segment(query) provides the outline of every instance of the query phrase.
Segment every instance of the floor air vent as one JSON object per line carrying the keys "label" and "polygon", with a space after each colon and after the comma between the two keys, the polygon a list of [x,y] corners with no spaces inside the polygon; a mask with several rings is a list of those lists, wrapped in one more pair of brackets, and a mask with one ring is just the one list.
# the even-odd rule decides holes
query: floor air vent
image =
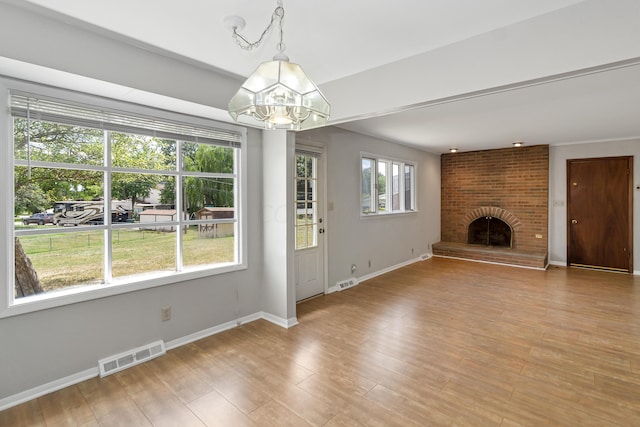
{"label": "floor air vent", "polygon": [[99,360],[99,364],[100,376],[103,377],[139,364],[165,354],[166,352],[164,342],[161,340],[122,353]]}
{"label": "floor air vent", "polygon": [[356,278],[351,278],[346,280],[338,282],[336,284],[338,291],[341,291],[352,287],[358,284],[358,282]]}

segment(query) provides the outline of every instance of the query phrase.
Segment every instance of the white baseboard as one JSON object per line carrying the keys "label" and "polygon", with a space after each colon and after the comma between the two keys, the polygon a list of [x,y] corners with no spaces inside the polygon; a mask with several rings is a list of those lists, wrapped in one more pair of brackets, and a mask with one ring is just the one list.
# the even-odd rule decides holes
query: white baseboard
{"label": "white baseboard", "polygon": [[2,399],[0,399],[0,412],[7,409],[56,391],[95,377],[99,376],[99,369],[96,364],[96,367],[65,377],[50,382],[19,393]]}
{"label": "white baseboard", "polygon": [[453,259],[472,262],[489,264],[496,265],[511,267],[526,269],[536,270],[543,271],[547,269],[549,262],[544,268],[538,267],[525,266],[521,265],[504,263],[495,262],[491,261],[479,260],[467,258],[449,256],[439,255],[434,255],[439,258],[444,258]]}
{"label": "white baseboard", "polygon": [[276,325],[287,329],[294,326],[298,324],[297,318],[295,317],[287,319],[281,318],[266,312],[261,312],[261,318],[270,322]]}
{"label": "white baseboard", "polygon": [[[50,382],[16,394],[5,398],[0,399],[0,411],[2,411],[53,392],[79,383],[86,380],[99,376],[99,369],[96,362],[96,367],[79,372]],[[241,318],[236,320],[231,321],[167,342],[165,346],[167,350],[173,349],[181,346],[219,333],[256,320],[263,319],[283,328],[289,328],[298,324],[297,318],[284,319],[265,312],[258,312]]]}
{"label": "white baseboard", "polygon": [[[549,264],[559,266],[567,267],[567,263],[566,262],[556,261],[550,261]],[[633,273],[633,275],[640,275],[640,270],[634,270]]]}
{"label": "white baseboard", "polygon": [[219,333],[262,318],[262,313],[258,312],[253,314],[206,329],[165,343],[166,350],[170,350],[181,346]]}
{"label": "white baseboard", "polygon": [[[433,256],[430,254],[423,254],[416,258],[411,259],[389,267],[368,274],[363,276],[357,277],[358,284],[363,281],[368,280],[381,275],[395,270],[417,262],[423,261],[428,259]],[[337,286],[332,286],[328,288],[327,293],[328,294],[339,291]]]}

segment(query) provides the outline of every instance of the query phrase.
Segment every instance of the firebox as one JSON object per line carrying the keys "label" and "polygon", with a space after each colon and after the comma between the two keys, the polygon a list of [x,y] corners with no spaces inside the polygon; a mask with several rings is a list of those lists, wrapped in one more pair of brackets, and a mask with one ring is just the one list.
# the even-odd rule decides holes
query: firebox
{"label": "firebox", "polygon": [[467,243],[472,244],[503,247],[512,247],[512,230],[510,225],[498,218],[489,216],[485,216],[476,219],[469,224],[468,229],[468,234]]}

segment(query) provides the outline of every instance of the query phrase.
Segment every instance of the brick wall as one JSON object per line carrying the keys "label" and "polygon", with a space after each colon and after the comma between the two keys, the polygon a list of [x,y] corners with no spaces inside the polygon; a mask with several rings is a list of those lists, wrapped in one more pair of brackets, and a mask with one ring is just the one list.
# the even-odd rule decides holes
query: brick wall
{"label": "brick wall", "polygon": [[536,146],[446,154],[441,156],[442,201],[441,206],[441,241],[446,242],[466,243],[470,211],[480,211],[484,207],[495,207],[510,213],[519,223],[513,237],[513,249],[547,254],[548,244],[548,200],[549,148],[546,144]]}

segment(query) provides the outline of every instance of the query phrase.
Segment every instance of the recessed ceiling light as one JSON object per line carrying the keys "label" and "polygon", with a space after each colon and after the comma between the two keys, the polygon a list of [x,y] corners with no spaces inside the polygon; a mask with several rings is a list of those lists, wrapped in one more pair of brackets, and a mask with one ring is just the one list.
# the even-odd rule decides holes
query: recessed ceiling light
{"label": "recessed ceiling light", "polygon": [[458,151],[458,149],[456,148],[450,148],[450,153],[457,153]]}
{"label": "recessed ceiling light", "polygon": [[524,143],[523,141],[515,141],[514,143],[513,141],[513,146],[516,147],[521,147],[525,144]]}

